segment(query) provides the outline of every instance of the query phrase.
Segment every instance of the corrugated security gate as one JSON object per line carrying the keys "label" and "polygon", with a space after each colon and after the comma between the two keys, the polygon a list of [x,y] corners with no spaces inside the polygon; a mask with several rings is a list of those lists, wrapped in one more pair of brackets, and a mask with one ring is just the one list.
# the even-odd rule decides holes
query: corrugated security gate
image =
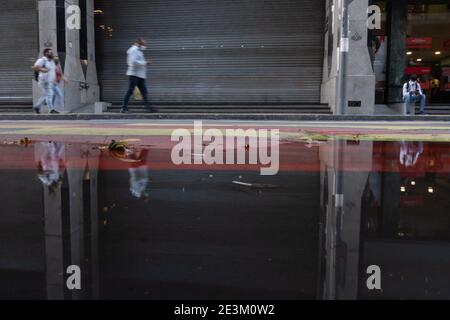
{"label": "corrugated security gate", "polygon": [[153,103],[168,104],[215,105],[228,104],[319,104],[322,75],[323,49],[324,0],[140,0],[120,1],[96,0],[97,60],[103,100],[116,103],[121,102],[127,86],[126,69],[126,51],[136,37],[148,38],[147,59],[151,60],[148,83]]}
{"label": "corrugated security gate", "polygon": [[0,104],[32,104],[32,85],[33,73],[31,69],[38,52],[38,33],[37,10],[37,0],[1,0],[0,3],[0,92]]}

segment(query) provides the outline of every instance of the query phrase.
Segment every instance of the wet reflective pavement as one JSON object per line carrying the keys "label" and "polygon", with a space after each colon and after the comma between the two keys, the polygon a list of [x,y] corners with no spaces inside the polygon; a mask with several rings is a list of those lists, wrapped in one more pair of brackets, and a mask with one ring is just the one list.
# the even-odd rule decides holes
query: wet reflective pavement
{"label": "wet reflective pavement", "polygon": [[[118,122],[78,123],[17,123],[1,122],[0,127],[0,191],[2,202],[0,217],[0,299],[349,299],[450,299],[450,128],[445,124],[413,125],[306,123],[252,124],[208,123],[204,128],[275,128],[280,130],[278,175],[266,176],[260,174],[260,164],[175,165],[170,154],[176,144],[169,135],[177,128],[192,128],[193,123],[122,123]],[[68,290],[67,266],[78,265],[81,270],[81,290]],[[369,290],[367,268],[374,265],[380,268],[382,290]],[[253,151],[246,145],[232,150],[249,154]],[[119,142],[118,146],[110,147],[111,140]]]}

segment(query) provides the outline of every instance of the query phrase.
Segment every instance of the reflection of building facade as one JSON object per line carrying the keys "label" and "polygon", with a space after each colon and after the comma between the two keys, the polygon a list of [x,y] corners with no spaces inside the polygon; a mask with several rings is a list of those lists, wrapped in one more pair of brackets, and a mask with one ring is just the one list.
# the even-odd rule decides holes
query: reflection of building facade
{"label": "reflection of building facade", "polygon": [[[288,106],[322,112],[326,104],[336,111],[336,80],[339,74],[340,1],[333,0],[269,1],[252,1],[244,5],[225,1],[198,1],[175,6],[169,3],[163,5],[157,1],[129,1],[112,5],[106,0],[16,0],[3,3],[0,26],[5,36],[1,39],[0,68],[8,76],[0,79],[0,105],[30,105],[32,98],[30,66],[44,47],[52,47],[61,58],[66,76],[71,80],[64,88],[66,110],[74,110],[83,105],[100,100],[120,104],[126,83],[124,53],[135,37],[141,36],[149,38],[149,54],[153,62],[150,68],[151,97],[157,106],[183,108],[205,106],[250,108],[253,104],[273,111]],[[376,112],[375,103],[390,105],[395,109],[400,101],[399,92],[405,73],[416,72],[420,74],[433,103],[449,104],[449,64],[448,3],[444,1],[415,0],[385,1],[358,0],[350,3],[350,31],[346,113],[369,114]],[[367,9],[370,4],[378,4],[382,9],[382,29],[367,33]],[[82,10],[80,31],[67,29],[65,20],[71,15],[65,11],[72,4],[78,4]]]}
{"label": "reflection of building facade", "polygon": [[[450,199],[448,170],[449,156],[435,152],[439,150],[448,150],[448,144],[433,145],[420,142],[364,142],[354,145],[346,145],[339,142],[334,142],[321,147],[321,199],[323,227],[322,231],[324,235],[321,241],[322,272],[319,278],[319,297],[326,299],[370,299],[377,298],[400,299],[436,299],[447,298],[450,294],[447,284],[449,279],[450,221],[448,216]],[[382,291],[368,290],[366,283],[368,277],[367,268],[375,264],[381,268],[381,277]],[[340,178],[343,186],[337,193]],[[364,164],[362,168],[354,168],[360,163]]]}

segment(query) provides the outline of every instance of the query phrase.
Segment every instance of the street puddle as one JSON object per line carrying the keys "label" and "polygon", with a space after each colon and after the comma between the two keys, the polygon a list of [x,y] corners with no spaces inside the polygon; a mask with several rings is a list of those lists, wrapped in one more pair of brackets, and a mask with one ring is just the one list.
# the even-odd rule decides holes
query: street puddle
{"label": "street puddle", "polygon": [[[416,141],[410,139],[387,141],[308,134],[304,132],[295,139],[281,139],[278,175],[260,175],[260,166],[251,164],[175,165],[171,159],[172,142],[167,138],[131,139],[90,143],[61,138],[51,142],[33,137],[6,141],[0,145],[0,192],[2,199],[0,224],[0,298],[61,299],[322,299],[413,299],[450,298],[450,214],[450,144],[446,142]],[[81,271],[81,290],[69,290],[66,284],[71,274],[67,272],[69,266],[78,266]],[[381,291],[367,284],[374,266],[379,267]],[[193,152],[192,158],[204,156]]]}

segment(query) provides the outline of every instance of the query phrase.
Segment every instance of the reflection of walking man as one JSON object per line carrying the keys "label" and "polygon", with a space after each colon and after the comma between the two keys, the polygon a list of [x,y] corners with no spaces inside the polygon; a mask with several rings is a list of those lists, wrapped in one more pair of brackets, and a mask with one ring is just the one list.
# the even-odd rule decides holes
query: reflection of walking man
{"label": "reflection of walking man", "polygon": [[144,199],[149,197],[149,186],[148,188],[149,180],[149,170],[147,164],[147,159],[149,151],[148,149],[143,149],[140,153],[136,154],[136,158],[140,160],[140,162],[136,163],[129,168],[130,180],[130,191],[133,196],[137,198],[144,198]]}
{"label": "reflection of walking man", "polygon": [[148,93],[146,85],[147,71],[147,65],[148,63],[145,59],[143,51],[146,49],[145,44],[145,40],[141,38],[136,41],[136,42],[127,52],[128,57],[127,60],[128,66],[127,75],[129,78],[129,85],[127,93],[124,100],[124,104],[121,111],[123,113],[129,112],[128,105],[130,99],[133,94],[135,88],[138,87],[142,95],[145,104],[145,108],[150,112],[150,103],[148,97]]}
{"label": "reflection of walking man", "polygon": [[54,55],[51,49],[48,48],[44,50],[44,56],[37,61],[33,67],[33,70],[38,73],[38,82],[39,88],[41,92],[41,96],[38,101],[34,107],[34,111],[39,114],[43,104],[46,103],[51,114],[55,114],[59,113],[55,109],[53,104],[54,88],[54,82],[56,78],[56,73],[55,71],[56,67],[54,61],[53,62]]}

